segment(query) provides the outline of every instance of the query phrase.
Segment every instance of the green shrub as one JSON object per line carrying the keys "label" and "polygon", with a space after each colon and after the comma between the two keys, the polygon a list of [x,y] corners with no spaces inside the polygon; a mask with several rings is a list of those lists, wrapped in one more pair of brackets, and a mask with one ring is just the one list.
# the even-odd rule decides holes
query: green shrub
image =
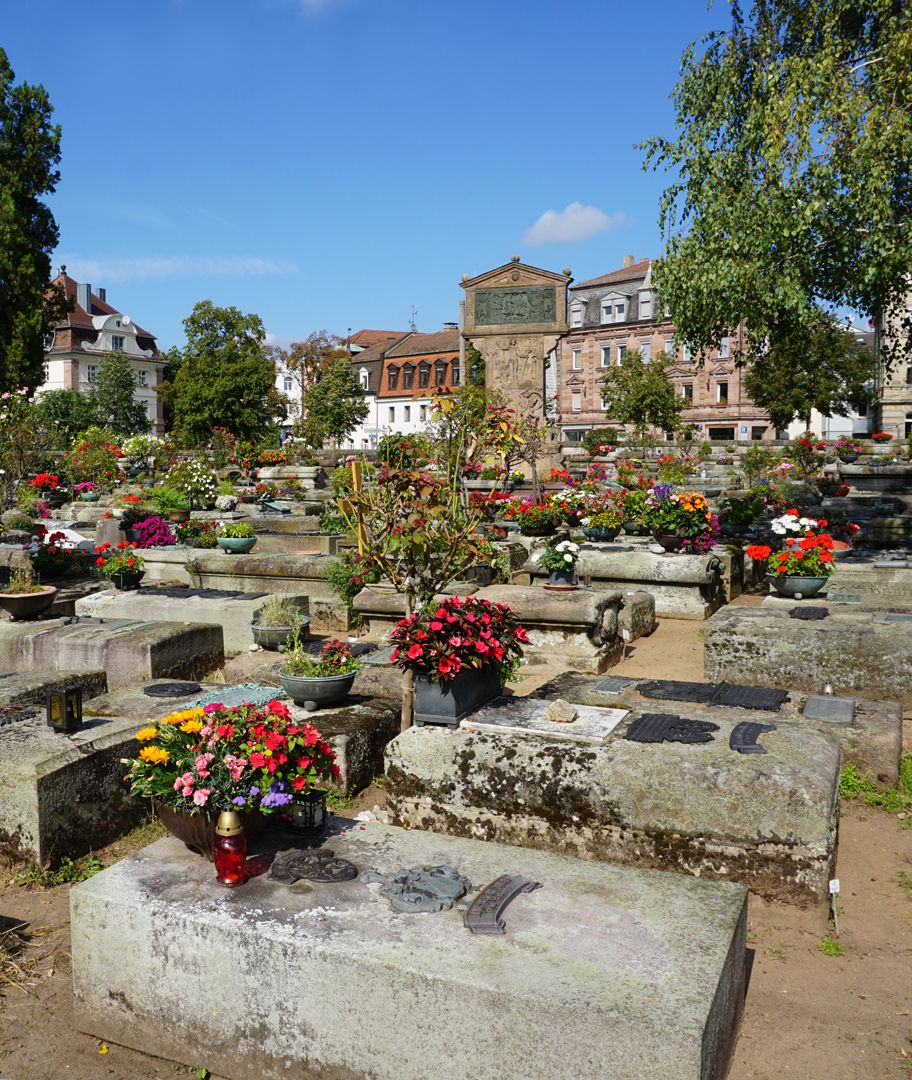
{"label": "green shrub", "polygon": [[595,428],[584,433],[583,440],[583,444],[586,450],[592,455],[596,446],[603,445],[607,445],[616,446],[619,442],[624,441],[622,437],[623,433],[620,429],[614,428]]}
{"label": "green shrub", "polygon": [[352,605],[354,598],[365,586],[379,580],[376,571],[364,568],[361,558],[355,553],[345,553],[329,563],[326,576],[329,586],[344,603],[351,621],[357,619]]}
{"label": "green shrub", "polygon": [[224,538],[247,539],[255,537],[255,532],[251,524],[244,522],[225,522],[219,529],[218,536]]}
{"label": "green shrub", "polygon": [[189,509],[189,501],[186,495],[172,486],[165,484],[154,489],[150,496],[151,502],[160,515],[164,516],[175,511]]}
{"label": "green shrub", "polygon": [[3,530],[24,530],[31,531],[34,527],[34,522],[32,518],[22,514],[18,514],[10,517],[8,521],[3,526]]}

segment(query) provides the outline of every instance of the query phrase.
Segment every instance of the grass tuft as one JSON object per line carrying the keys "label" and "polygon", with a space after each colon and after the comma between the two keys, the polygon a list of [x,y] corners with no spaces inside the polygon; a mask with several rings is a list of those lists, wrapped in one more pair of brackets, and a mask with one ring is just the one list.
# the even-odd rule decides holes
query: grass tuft
{"label": "grass tuft", "polygon": [[818,944],[818,951],[827,956],[836,957],[840,957],[844,955],[844,951],[843,947],[839,941],[827,937],[823,937]]}

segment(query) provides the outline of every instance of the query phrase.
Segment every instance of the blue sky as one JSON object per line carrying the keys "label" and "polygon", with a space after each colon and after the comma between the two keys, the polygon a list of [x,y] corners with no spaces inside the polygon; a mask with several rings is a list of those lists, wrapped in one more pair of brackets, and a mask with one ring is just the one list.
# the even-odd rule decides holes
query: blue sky
{"label": "blue sky", "polygon": [[54,265],[64,262],[74,277],[108,289],[108,300],[158,336],[161,347],[182,342],[182,320],[201,298],[258,313],[277,340],[291,340],[321,328],[344,335],[349,327],[407,328],[413,305],[422,331],[458,317],[460,275],[481,273],[516,256],[555,271],[568,266],[579,280],[612,270],[626,254],[658,255],[657,205],[664,178],[641,170],[641,154],[632,144],[653,133],[672,134],[671,92],[685,45],[728,19],[723,0],[665,0],[639,5],[579,0],[572,5],[549,0],[149,0],[142,2],[46,0],[6,5],[0,37],[18,80],[45,84],[63,129],[62,181],[51,201],[61,232]]}

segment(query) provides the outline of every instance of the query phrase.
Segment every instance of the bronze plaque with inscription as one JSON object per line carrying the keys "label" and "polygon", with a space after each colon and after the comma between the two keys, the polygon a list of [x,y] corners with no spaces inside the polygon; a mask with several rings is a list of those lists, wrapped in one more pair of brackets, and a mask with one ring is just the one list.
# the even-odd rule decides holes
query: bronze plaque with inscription
{"label": "bronze plaque with inscription", "polygon": [[474,301],[474,325],[549,324],[556,321],[556,288],[552,286],[534,286],[530,287],[483,289],[476,290]]}

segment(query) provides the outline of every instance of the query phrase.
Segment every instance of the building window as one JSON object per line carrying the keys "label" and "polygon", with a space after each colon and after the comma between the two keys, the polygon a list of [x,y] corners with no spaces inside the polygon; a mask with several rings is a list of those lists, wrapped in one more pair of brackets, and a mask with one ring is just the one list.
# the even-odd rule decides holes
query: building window
{"label": "building window", "polygon": [[421,423],[425,423],[427,420],[427,405],[422,403],[419,407],[419,418]]}
{"label": "building window", "polygon": [[124,347],[124,342],[125,340],[123,336],[113,335],[112,334],[111,345],[113,351],[123,351]]}
{"label": "building window", "polygon": [[286,375],[283,379],[283,387],[285,392],[291,392],[293,383],[292,377]]}
{"label": "building window", "polygon": [[611,360],[611,346],[601,346],[601,367],[609,367]]}
{"label": "building window", "polygon": [[139,370],[137,373],[137,382],[140,387],[144,387],[148,386],[148,374],[146,370]]}
{"label": "building window", "polygon": [[727,404],[729,399],[728,396],[728,389],[729,385],[727,381],[719,381],[716,386],[717,392],[717,403],[723,404]]}
{"label": "building window", "polygon": [[626,315],[626,301],[622,301],[616,302],[614,306],[614,322],[624,322]]}
{"label": "building window", "polygon": [[905,379],[907,385],[912,385],[912,360],[908,360],[906,367],[906,381]]}
{"label": "building window", "polygon": [[452,386],[459,386],[461,381],[461,369],[459,359],[454,359],[452,362]]}
{"label": "building window", "polygon": [[719,357],[724,359],[730,357],[730,339],[727,335],[720,340]]}
{"label": "building window", "polygon": [[666,338],[664,341],[664,353],[667,358],[674,359],[675,357],[675,353],[674,338]]}
{"label": "building window", "polygon": [[692,363],[692,354],[689,346],[685,345],[683,348],[682,359],[683,363],[688,364]]}
{"label": "building window", "polygon": [[369,373],[367,369],[361,368],[359,374],[359,380],[362,390],[367,391],[369,388]]}
{"label": "building window", "polygon": [[693,383],[684,383],[681,387],[681,392],[682,396],[686,401],[691,402],[693,401]]}
{"label": "building window", "polygon": [[642,362],[647,363],[651,361],[652,357],[651,348],[652,350],[652,344],[651,340],[640,340],[640,349]]}
{"label": "building window", "polygon": [[411,406],[407,405],[404,408],[404,422],[411,422]]}
{"label": "building window", "polygon": [[621,366],[627,355],[627,344],[619,344],[617,347],[617,365]]}
{"label": "building window", "polygon": [[581,391],[572,391],[571,396],[571,412],[581,412],[582,408],[582,395]]}
{"label": "building window", "polygon": [[121,327],[121,321],[122,320],[119,319],[115,320],[115,326],[119,328]]}
{"label": "building window", "polygon": [[93,384],[97,381],[98,369],[97,365],[87,365],[87,383]]}
{"label": "building window", "polygon": [[43,382],[48,382],[50,378],[50,369],[48,363],[44,363],[43,367],[44,377]]}
{"label": "building window", "polygon": [[397,390],[399,370],[398,366],[390,366],[388,369],[388,390]]}
{"label": "building window", "polygon": [[444,386],[446,382],[447,363],[442,360],[438,360],[435,364],[435,386]]}
{"label": "building window", "polygon": [[430,372],[430,363],[422,363],[419,367],[419,388],[426,388],[429,386]]}
{"label": "building window", "polygon": [[578,371],[582,369],[581,354],[582,356],[581,349],[573,349],[571,353],[571,366],[572,370]]}
{"label": "building window", "polygon": [[413,389],[415,367],[411,364],[406,364],[403,368],[403,389]]}
{"label": "building window", "polygon": [[583,311],[582,304],[577,301],[571,304],[570,313],[570,324],[571,328],[580,328],[583,324]]}
{"label": "building window", "polygon": [[395,406],[389,406],[388,409],[388,420],[390,424],[395,424]]}
{"label": "building window", "polygon": [[651,319],[653,315],[653,295],[651,291],[647,290],[639,293],[639,319]]}

